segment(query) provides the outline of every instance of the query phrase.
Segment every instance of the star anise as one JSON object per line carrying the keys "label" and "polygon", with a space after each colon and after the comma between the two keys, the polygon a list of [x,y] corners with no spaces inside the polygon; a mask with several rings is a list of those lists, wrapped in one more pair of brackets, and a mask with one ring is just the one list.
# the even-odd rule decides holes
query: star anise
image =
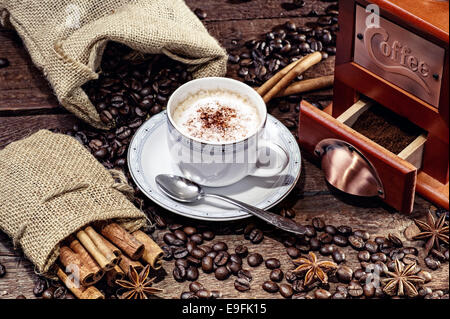
{"label": "star anise", "polygon": [[414,220],[415,224],[420,228],[421,232],[413,237],[414,240],[427,240],[425,248],[427,255],[433,247],[440,251],[440,243],[441,241],[447,244],[449,243],[449,236],[448,234],[449,230],[449,226],[445,224],[445,214],[442,214],[437,223],[430,210],[427,215],[427,221],[425,222],[415,219]]}
{"label": "star anise", "polygon": [[142,271],[138,274],[134,267],[130,267],[128,274],[129,280],[117,280],[116,283],[127,291],[121,295],[123,299],[148,299],[148,296],[156,293],[162,291],[161,289],[151,287],[155,278],[148,279],[150,268],[148,264]]}
{"label": "star anise", "polygon": [[309,252],[308,257],[301,257],[293,261],[294,263],[298,265],[294,272],[299,272],[306,271],[304,281],[304,285],[307,286],[312,283],[315,279],[319,279],[322,283],[327,284],[328,280],[327,272],[332,269],[337,269],[337,264],[331,261],[318,261],[316,256],[313,252]]}
{"label": "star anise", "polygon": [[425,280],[419,276],[415,275],[414,276],[416,264],[412,263],[405,268],[403,263],[397,259],[395,260],[394,272],[386,271],[385,274],[391,278],[382,278],[382,282],[384,285],[383,291],[388,295],[393,296],[395,295],[400,296],[407,296],[412,298],[417,296],[418,294],[415,284],[422,284]]}

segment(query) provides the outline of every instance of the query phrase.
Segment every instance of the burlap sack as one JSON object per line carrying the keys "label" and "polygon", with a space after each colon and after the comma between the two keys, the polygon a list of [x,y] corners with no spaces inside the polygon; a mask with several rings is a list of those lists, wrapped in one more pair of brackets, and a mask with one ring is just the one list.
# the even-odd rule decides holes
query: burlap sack
{"label": "burlap sack", "polygon": [[16,245],[21,247],[26,256],[35,264],[41,273],[47,273],[59,254],[59,243],[68,236],[80,228],[95,221],[116,220],[130,231],[137,230],[146,224],[145,215],[134,206],[123,193],[132,191],[121,172],[114,171],[114,177],[75,139],[66,135],[52,133],[46,130],[42,130],[27,138],[10,144],[0,151],[0,228],[10,236]]}
{"label": "burlap sack", "polygon": [[5,26],[12,25],[22,38],[34,62],[45,74],[52,86],[60,102],[64,107],[97,128],[106,128],[95,108],[81,86],[90,80],[98,78],[98,71],[103,51],[108,41],[120,42],[136,50],[151,54],[164,54],[176,60],[191,65],[194,77],[213,76],[223,76],[226,70],[226,53],[214,38],[210,36],[203,25],[182,0],[103,0],[99,1],[81,0],[0,0],[0,22]]}

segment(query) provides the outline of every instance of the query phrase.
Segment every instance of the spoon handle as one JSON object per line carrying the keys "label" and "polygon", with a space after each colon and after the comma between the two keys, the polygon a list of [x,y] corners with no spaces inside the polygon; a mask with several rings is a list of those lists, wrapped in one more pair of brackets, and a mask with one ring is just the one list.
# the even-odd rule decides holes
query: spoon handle
{"label": "spoon handle", "polygon": [[247,204],[237,200],[225,196],[214,194],[204,194],[205,198],[206,197],[216,198],[232,204],[257,217],[276,227],[289,232],[299,235],[305,235],[306,230],[304,226],[298,224],[294,221],[288,218],[275,214],[268,212],[253,206]]}

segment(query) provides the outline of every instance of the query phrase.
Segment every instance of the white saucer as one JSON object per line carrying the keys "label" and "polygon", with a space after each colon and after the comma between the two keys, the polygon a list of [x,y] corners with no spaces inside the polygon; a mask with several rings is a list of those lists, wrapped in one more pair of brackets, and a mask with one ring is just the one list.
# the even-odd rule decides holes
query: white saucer
{"label": "white saucer", "polygon": [[[166,110],[152,117],[139,128],[131,141],[128,153],[128,166],[133,179],[142,192],[157,204],[168,210],[181,215],[192,218],[211,221],[224,221],[235,220],[249,217],[250,215],[234,207],[217,200],[210,199],[190,204],[179,203],[165,196],[156,185],[155,178],[158,174],[171,174],[182,175],[175,163],[171,159],[166,141],[167,131],[167,121]],[[209,188],[205,187],[205,191],[231,197],[262,209],[269,209],[281,201],[294,187],[300,175],[301,169],[301,156],[299,147],[294,137],[284,125],[272,116],[268,115],[266,126],[267,138],[283,147],[290,154],[290,160],[284,171],[279,175],[268,178],[254,177],[250,176],[230,186],[217,188]]]}

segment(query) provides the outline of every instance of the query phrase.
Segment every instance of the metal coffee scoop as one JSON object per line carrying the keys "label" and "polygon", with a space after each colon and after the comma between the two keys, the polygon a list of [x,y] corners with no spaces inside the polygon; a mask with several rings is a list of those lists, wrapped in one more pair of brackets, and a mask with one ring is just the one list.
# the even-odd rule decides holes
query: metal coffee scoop
{"label": "metal coffee scoop", "polygon": [[327,181],[338,190],[352,195],[368,197],[378,196],[384,199],[384,188],[377,172],[375,168],[369,160],[356,148],[352,145],[344,141],[336,139],[324,139],[317,144],[315,148],[315,155],[321,158],[321,165]]}

